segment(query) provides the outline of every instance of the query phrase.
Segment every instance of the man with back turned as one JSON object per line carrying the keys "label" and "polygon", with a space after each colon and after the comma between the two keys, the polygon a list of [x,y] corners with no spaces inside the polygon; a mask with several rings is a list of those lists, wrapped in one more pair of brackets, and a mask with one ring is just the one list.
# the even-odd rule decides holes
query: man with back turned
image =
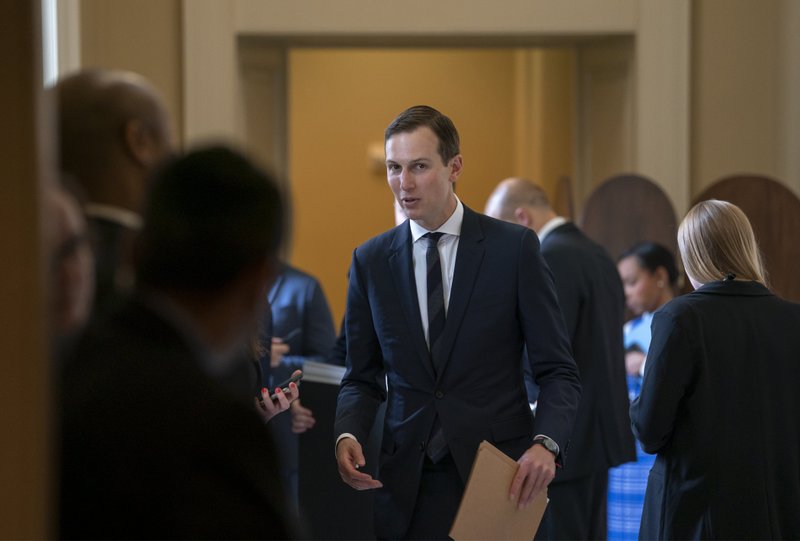
{"label": "man with back turned", "polygon": [[624,297],[622,285],[616,266],[602,247],[591,240],[572,223],[557,215],[550,205],[544,190],[526,179],[510,178],[501,182],[490,196],[485,209],[487,215],[529,228],[539,236],[543,256],[553,274],[574,357],[580,371],[583,393],[573,430],[569,467],[559,472],[550,487],[548,495],[550,500],[536,539],[606,539],[606,508],[609,468],[635,459],[635,448],[629,418],[623,346]]}
{"label": "man with back turned", "polygon": [[[197,539],[286,538],[294,535],[286,520],[285,497],[279,480],[276,454],[263,420],[254,410],[253,397],[233,391],[221,382],[240,359],[240,352],[252,337],[265,306],[267,290],[276,273],[284,210],[276,184],[236,152],[223,148],[207,148],[170,162],[158,173],[146,204],[136,266],[136,285],[132,297],[102,320],[94,321],[64,365],[61,383],[61,536],[68,538],[193,538]],[[270,415],[289,408],[287,399],[297,395],[295,384],[273,404],[266,389],[261,393]]]}

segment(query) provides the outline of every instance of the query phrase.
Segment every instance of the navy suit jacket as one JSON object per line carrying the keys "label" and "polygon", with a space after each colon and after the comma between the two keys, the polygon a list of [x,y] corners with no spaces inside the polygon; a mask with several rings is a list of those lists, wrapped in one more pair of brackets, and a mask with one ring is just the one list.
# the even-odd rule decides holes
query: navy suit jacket
{"label": "navy suit jacket", "polygon": [[[335,434],[348,432],[365,443],[379,403],[387,396],[380,383],[384,370],[388,380],[388,398],[377,478],[384,483],[376,492],[375,521],[378,537],[396,538],[403,535],[413,512],[427,440],[438,415],[448,445],[462,479],[466,481],[480,441],[488,440],[516,460],[531,446],[533,434],[548,434],[566,451],[580,394],[578,373],[570,351],[550,273],[541,257],[536,236],[528,229],[483,216],[465,207],[445,327],[437,345],[438,366],[433,366],[421,324],[412,260],[412,241],[408,221],[356,248],[350,269],[346,321],[347,345],[347,369],[340,389]],[[522,353],[526,344],[532,360],[532,370],[541,389],[537,416],[534,427],[524,385]]]}
{"label": "navy suit jacket", "polygon": [[569,466],[558,472],[555,482],[607,471],[609,467],[637,459],[628,413],[629,402],[624,361],[623,333],[624,313],[624,292],[617,268],[604,249],[586,236],[572,223],[565,223],[551,231],[542,242],[542,255],[553,273],[560,306],[563,313],[575,360],[581,376],[582,396],[572,433]]}
{"label": "navy suit jacket", "polygon": [[336,340],[336,333],[333,320],[327,300],[317,279],[310,275],[289,265],[285,265],[269,292],[272,322],[272,335],[277,338],[290,338],[285,341],[289,346],[289,354],[284,356],[280,366],[272,369],[272,383],[276,384],[285,379],[296,369],[302,369],[305,359],[324,363]]}

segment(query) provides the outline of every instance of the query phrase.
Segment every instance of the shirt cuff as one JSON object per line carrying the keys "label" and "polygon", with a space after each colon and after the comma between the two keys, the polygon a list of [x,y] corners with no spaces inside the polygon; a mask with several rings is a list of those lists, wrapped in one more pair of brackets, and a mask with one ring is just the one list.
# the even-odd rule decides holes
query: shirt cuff
{"label": "shirt cuff", "polygon": [[343,433],[337,437],[335,444],[334,452],[336,456],[336,450],[340,441],[345,438],[349,438],[354,439],[357,443],[358,441],[357,439],[354,435],[350,433]]}

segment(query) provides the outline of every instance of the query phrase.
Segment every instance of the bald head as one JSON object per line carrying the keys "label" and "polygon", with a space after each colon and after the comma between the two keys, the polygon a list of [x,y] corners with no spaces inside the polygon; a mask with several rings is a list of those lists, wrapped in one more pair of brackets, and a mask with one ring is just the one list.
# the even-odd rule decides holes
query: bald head
{"label": "bald head", "polygon": [[162,100],[153,87],[142,77],[133,73],[98,69],[81,71],[63,78],[56,86],[59,126],[59,139],[62,170],[75,178],[85,191],[91,203],[110,204],[138,212],[145,191],[146,181],[155,166],[172,152],[170,127]]}
{"label": "bald head", "polygon": [[505,221],[522,225],[536,231],[556,215],[550,206],[547,196],[543,189],[529,180],[517,177],[511,177],[500,182],[488,199],[485,210],[486,215]]}

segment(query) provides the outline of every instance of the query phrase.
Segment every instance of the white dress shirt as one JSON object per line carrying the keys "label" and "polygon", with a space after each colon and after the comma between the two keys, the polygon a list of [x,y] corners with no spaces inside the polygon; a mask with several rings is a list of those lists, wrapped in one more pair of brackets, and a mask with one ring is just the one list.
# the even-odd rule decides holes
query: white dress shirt
{"label": "white dress shirt", "polygon": [[[457,251],[463,219],[464,211],[463,205],[457,198],[457,206],[453,213],[448,220],[433,232],[440,232],[445,234],[439,239],[438,247],[442,272],[442,281],[444,300],[445,316],[448,310],[450,293],[452,285]],[[426,340],[429,344],[427,302],[427,269],[426,254],[429,240],[421,237],[430,232],[412,220],[409,222],[413,245],[413,262],[418,301],[423,329]]]}
{"label": "white dress shirt", "polygon": [[544,240],[546,236],[556,228],[562,225],[568,221],[565,217],[557,216],[547,222],[537,233],[540,243]]}

